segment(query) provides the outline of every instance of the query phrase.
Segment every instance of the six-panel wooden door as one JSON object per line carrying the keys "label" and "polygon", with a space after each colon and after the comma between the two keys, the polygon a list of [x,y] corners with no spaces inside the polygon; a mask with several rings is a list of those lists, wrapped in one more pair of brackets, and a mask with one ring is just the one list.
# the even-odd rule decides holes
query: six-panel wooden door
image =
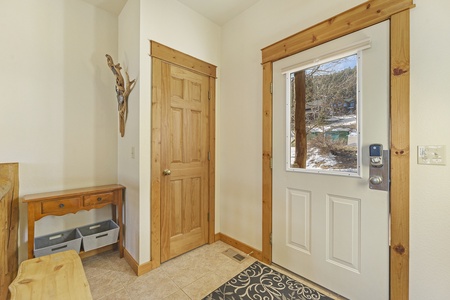
{"label": "six-panel wooden door", "polygon": [[209,102],[208,98],[209,84],[209,77],[174,65],[162,62],[162,98],[161,159],[161,171],[163,175],[161,182],[161,263],[202,245],[208,242],[208,192],[209,120]]}

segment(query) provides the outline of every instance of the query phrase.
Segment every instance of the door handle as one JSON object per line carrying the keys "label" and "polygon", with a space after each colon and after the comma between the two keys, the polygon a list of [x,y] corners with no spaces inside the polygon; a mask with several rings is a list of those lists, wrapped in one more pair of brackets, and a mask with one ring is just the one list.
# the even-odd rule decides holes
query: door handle
{"label": "door handle", "polygon": [[380,176],[373,176],[369,178],[371,184],[374,185],[379,185],[383,182],[383,178]]}
{"label": "door handle", "polygon": [[163,171],[163,175],[167,176],[170,175],[171,175],[171,170],[170,169],[166,169]]}

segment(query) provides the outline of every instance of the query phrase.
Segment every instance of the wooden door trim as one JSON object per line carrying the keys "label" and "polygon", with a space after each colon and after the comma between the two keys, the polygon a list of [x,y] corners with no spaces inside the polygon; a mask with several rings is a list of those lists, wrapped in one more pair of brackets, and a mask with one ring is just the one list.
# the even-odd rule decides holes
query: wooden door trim
{"label": "wooden door trim", "polygon": [[390,19],[391,16],[414,7],[412,0],[372,0],[366,2],[317,24],[304,30],[279,41],[262,49],[262,63],[273,62],[330,41],[368,27],[386,20]]}
{"label": "wooden door trim", "polygon": [[273,62],[378,23],[390,19],[390,79],[391,89],[390,93],[391,135],[391,182],[390,201],[391,223],[390,268],[390,299],[403,300],[409,299],[409,222],[410,152],[410,93],[410,10],[415,6],[412,0],[372,0],[364,3],[280,41],[262,49],[263,83],[263,138],[262,155],[263,179],[262,196],[262,229],[263,233],[262,254],[264,263],[272,263],[272,247],[271,243],[272,225],[272,171],[271,166],[272,154],[272,95],[271,91]]}
{"label": "wooden door trim", "polygon": [[150,55],[155,58],[158,58],[169,63],[183,67],[191,70],[211,77],[216,78],[216,71],[217,67],[209,63],[203,61],[191,56],[154,41],[150,41]]}
{"label": "wooden door trim", "polygon": [[151,180],[150,184],[151,188],[150,210],[151,222],[150,235],[151,263],[152,269],[160,266],[161,262],[161,254],[160,250],[161,242],[161,176],[161,124],[162,108],[161,103],[162,99],[161,82],[161,65],[163,61],[172,64],[182,67],[201,74],[209,76],[210,89],[209,94],[209,149],[210,153],[209,168],[209,189],[208,193],[209,197],[208,202],[209,221],[208,230],[208,242],[212,244],[215,240],[215,139],[215,124],[216,120],[215,115],[215,97],[216,93],[215,86],[216,71],[217,67],[154,41],[150,41],[150,55],[152,58],[152,102],[151,106],[152,110],[151,115]]}

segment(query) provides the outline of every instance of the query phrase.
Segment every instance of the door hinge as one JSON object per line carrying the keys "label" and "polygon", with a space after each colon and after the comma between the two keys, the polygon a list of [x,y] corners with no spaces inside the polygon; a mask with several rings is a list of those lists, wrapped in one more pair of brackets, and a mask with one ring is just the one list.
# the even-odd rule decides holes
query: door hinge
{"label": "door hinge", "polygon": [[211,154],[212,153],[208,152],[208,161],[212,160],[211,159]]}
{"label": "door hinge", "polygon": [[270,158],[270,168],[273,169],[273,158]]}
{"label": "door hinge", "polygon": [[272,231],[270,234],[270,245],[272,245]]}
{"label": "door hinge", "polygon": [[208,211],[207,216],[207,220],[209,223],[210,219],[210,214]]}
{"label": "door hinge", "polygon": [[273,94],[273,82],[271,82],[270,85],[270,93]]}
{"label": "door hinge", "polygon": [[209,89],[208,91],[208,100],[212,99],[211,98],[211,94]]}

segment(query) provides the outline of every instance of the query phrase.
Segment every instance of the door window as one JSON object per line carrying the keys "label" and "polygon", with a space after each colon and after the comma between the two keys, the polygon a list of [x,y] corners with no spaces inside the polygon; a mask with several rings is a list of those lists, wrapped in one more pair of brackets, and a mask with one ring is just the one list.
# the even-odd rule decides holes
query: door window
{"label": "door window", "polygon": [[312,64],[286,72],[287,130],[286,136],[287,152],[286,163],[288,171],[301,171],[332,174],[358,176],[360,167],[358,148],[359,142],[359,106],[358,77],[359,62],[358,53],[347,54],[324,62]]}

